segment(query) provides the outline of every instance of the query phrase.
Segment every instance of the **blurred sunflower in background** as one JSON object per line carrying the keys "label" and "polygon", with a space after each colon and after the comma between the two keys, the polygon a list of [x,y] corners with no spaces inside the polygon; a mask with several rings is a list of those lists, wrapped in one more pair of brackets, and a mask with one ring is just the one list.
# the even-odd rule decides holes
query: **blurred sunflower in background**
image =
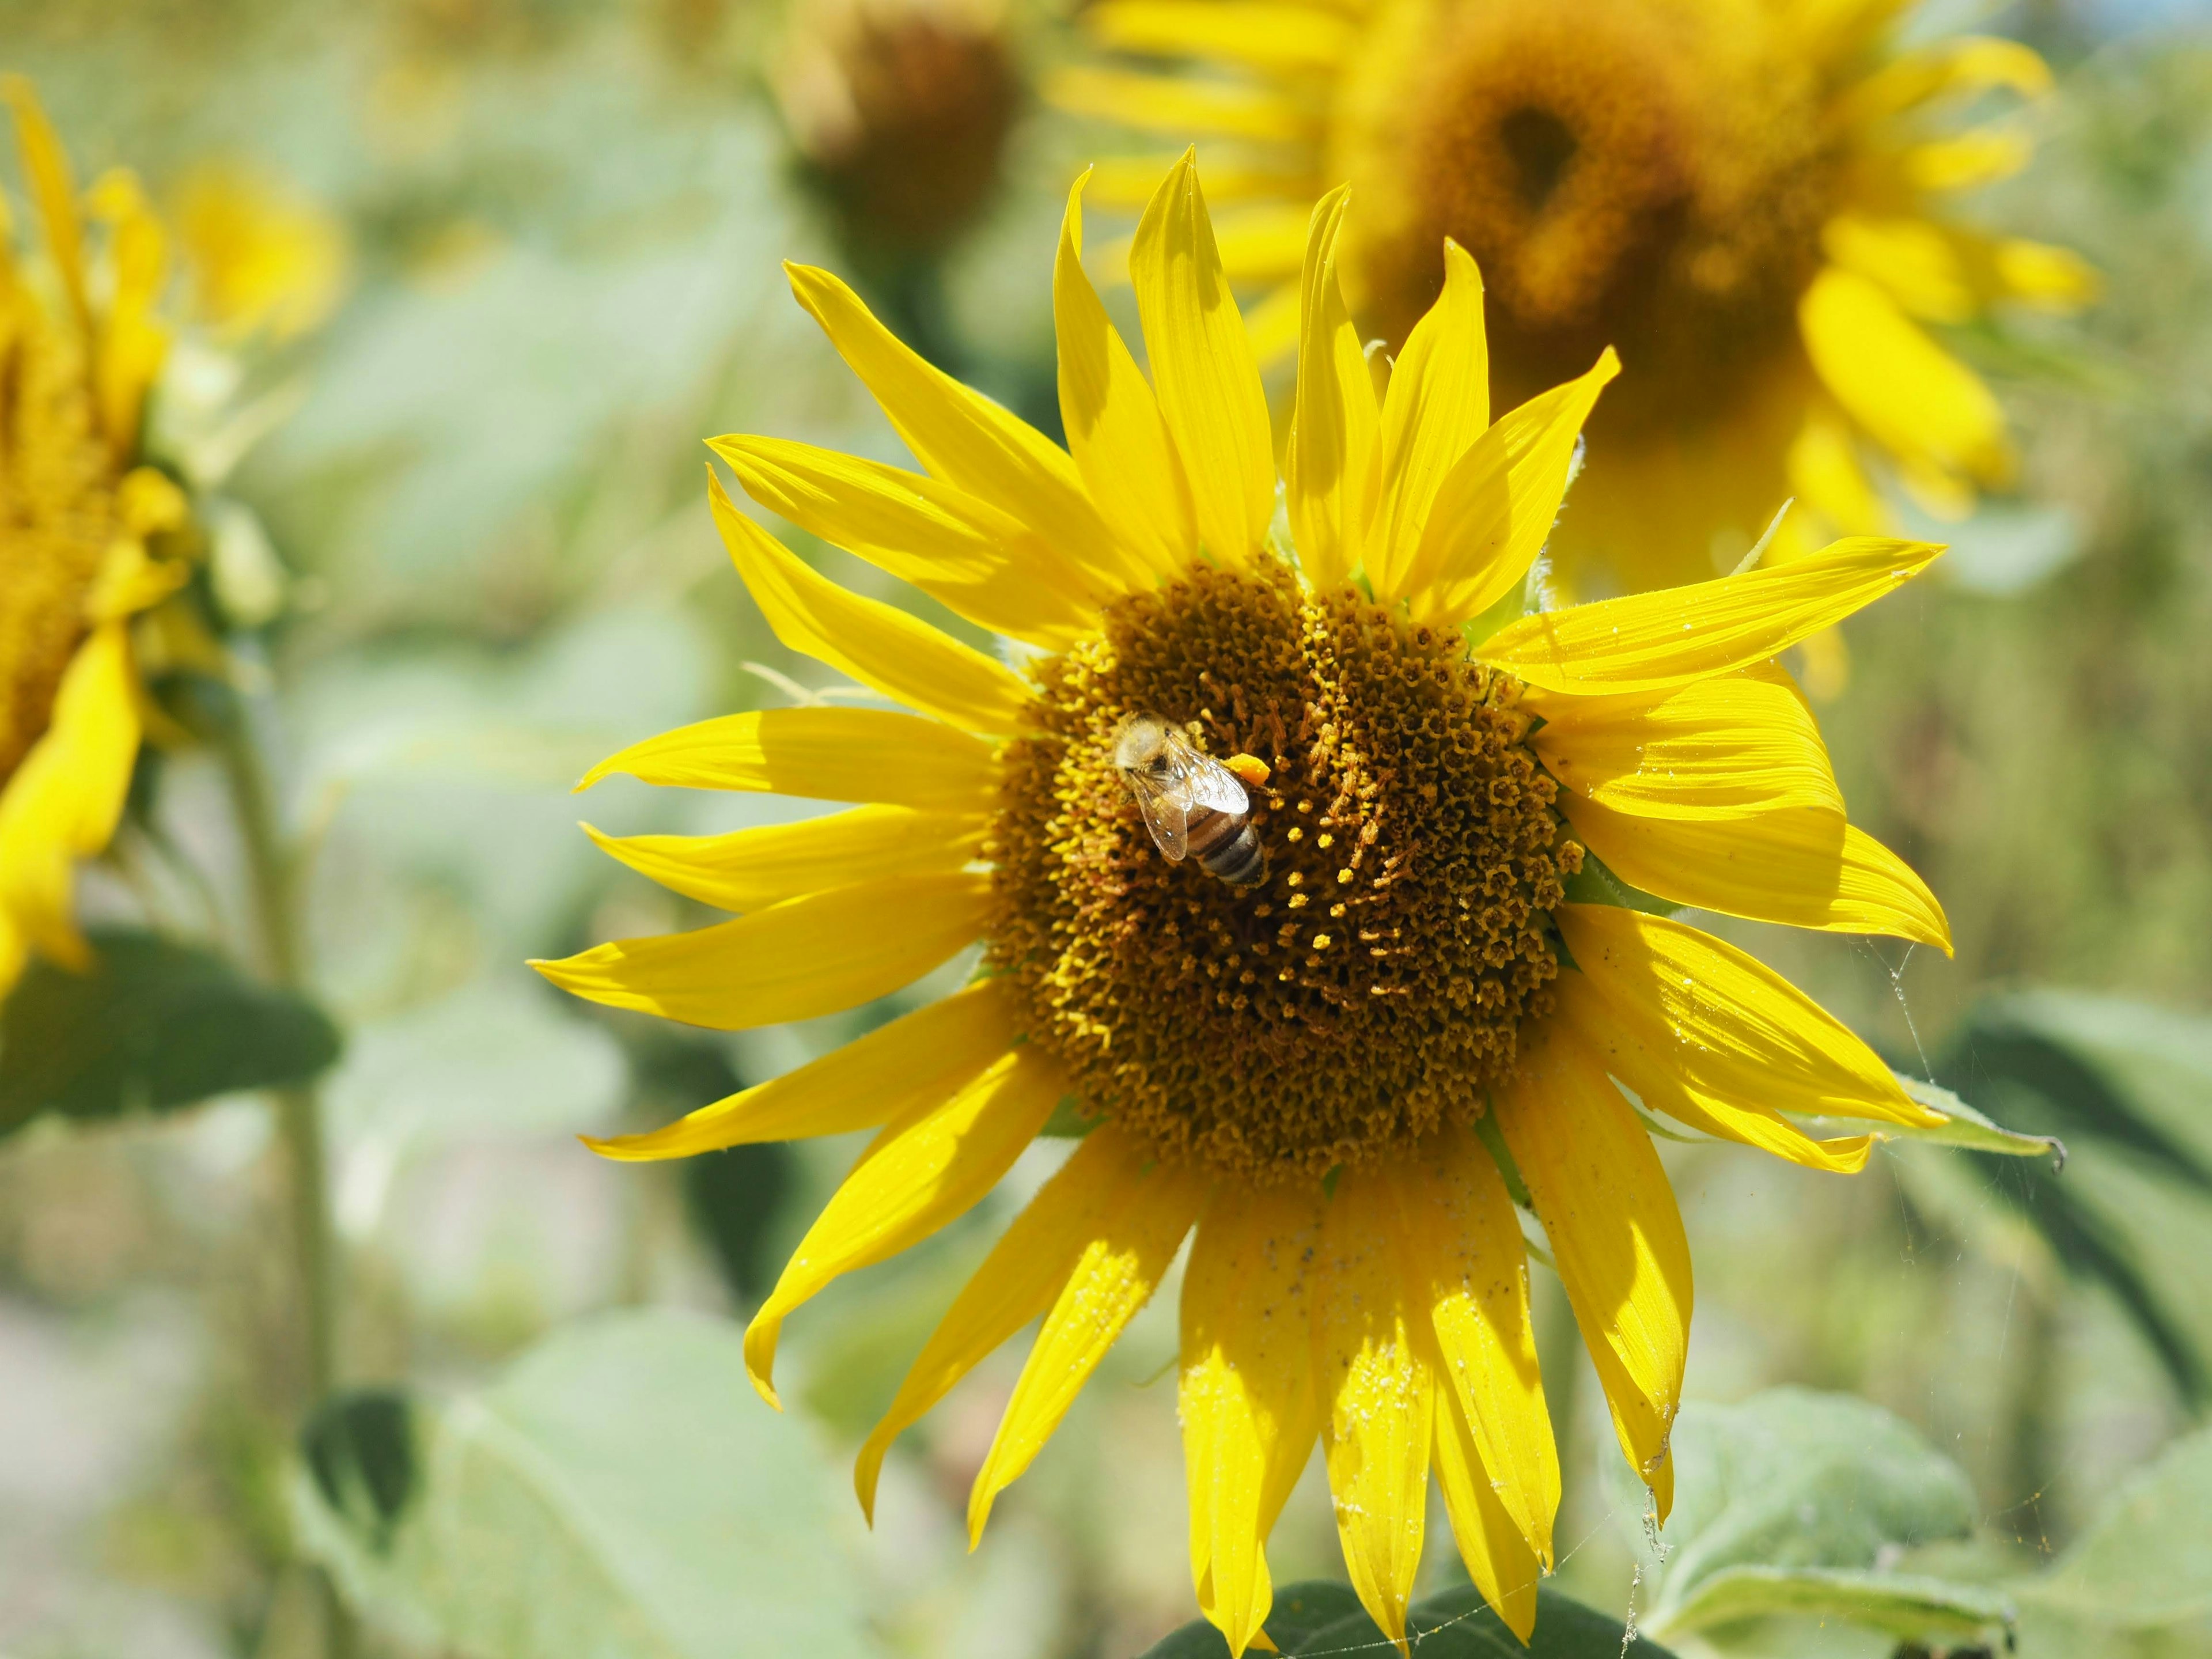
{"label": "blurred sunflower in background", "polygon": [[[0,198],[0,995],[15,985],[33,951],[68,968],[88,966],[90,954],[72,916],[74,863],[106,849],[123,813],[143,736],[183,733],[149,698],[145,682],[153,663],[220,669],[222,658],[198,612],[182,599],[209,545],[185,487],[198,481],[148,453],[149,403],[169,361],[177,328],[161,307],[171,280],[171,237],[134,173],[111,169],[80,195],[64,149],[27,80],[9,76],[0,88],[11,108],[30,210],[22,223]],[[294,331],[326,315],[343,276],[343,246],[326,219],[210,175],[188,187],[182,221],[194,319],[235,340],[259,330]]]}
{"label": "blurred sunflower in background", "polygon": [[[1402,1638],[1433,1468],[1472,1578],[1524,1638],[1548,1566],[1561,1477],[1531,1334],[1522,1202],[1540,1219],[1630,1461],[1666,1514],[1692,1286],[1682,1220],[1637,1107],[1822,1170],[1856,1170],[1871,1135],[1814,1139],[1790,1114],[1937,1125],[1845,1028],[1749,956],[1660,914],[1651,897],[1801,927],[1948,943],[1942,911],[1911,870],[1850,823],[1815,723],[1775,654],[1900,585],[1941,550],[1868,538],[1694,586],[1516,619],[1468,651],[1461,628],[1521,585],[1560,507],[1582,424],[1616,370],[1612,352],[1492,422],[1481,286],[1468,253],[1447,242],[1442,296],[1412,327],[1379,397],[1340,289],[1346,191],[1314,211],[1301,270],[1297,381],[1279,518],[1276,448],[1255,355],[1188,155],[1146,205],[1129,258],[1152,371],[1141,374],[1082,269],[1081,182],[1068,201],[1054,283],[1066,451],[902,347],[835,276],[792,266],[793,289],[927,471],[919,473],[769,437],[726,436],[711,446],[756,501],[1030,649],[1023,672],[817,574],[709,484],[714,518],[745,582],[781,639],[910,710],[798,707],[714,718],[635,744],[588,775],[865,804],[826,817],[714,836],[593,836],[629,866],[738,920],[534,964],[552,982],[593,1001],[726,1030],[805,1018],[868,1002],[982,941],[974,981],[823,1058],[650,1133],[592,1144],[617,1159],[662,1159],[764,1140],[877,1130],[750,1326],[746,1360],[765,1398],[784,1320],[837,1277],[913,1246],[979,1202],[1040,1133],[1083,1135],[958,1296],[859,1457],[865,1507],[891,1440],[1031,1319],[1043,1322],[971,1493],[971,1540],[1195,1229],[1182,1295],[1181,1397],[1197,1601],[1237,1654],[1259,1640],[1272,1597],[1263,1544],[1316,1441],[1322,1444],[1351,1580],[1383,1630]],[[1144,716],[1170,730],[1198,788],[1139,816],[1121,739]],[[1260,861],[1190,857],[1243,817]]]}
{"label": "blurred sunflower in background", "polygon": [[[1593,593],[1694,580],[1735,568],[1789,496],[1799,502],[1768,556],[1802,554],[1834,533],[1882,533],[1892,481],[1938,518],[1963,517],[1981,490],[2010,484],[2015,459],[1996,398],[1929,327],[1974,324],[2000,302],[2066,310],[2093,295],[2094,273],[2068,251],[1968,228],[1948,212],[1945,199],[2016,173],[2033,149],[2021,101],[2045,94],[2051,78],[2037,53],[2011,40],[1958,35],[1907,42],[1903,0],[1596,0],[1566,7],[1527,0],[1103,0],[1083,14],[1089,37],[1107,50],[1166,60],[1158,71],[1074,66],[1049,88],[1062,107],[1231,152],[1233,166],[1214,169],[1225,269],[1238,288],[1263,295],[1252,319],[1262,362],[1292,347],[1305,220],[1312,202],[1340,179],[1360,191],[1361,214],[1343,254],[1347,295],[1361,325],[1400,349],[1446,278],[1436,251],[1447,235],[1473,253],[1486,277],[1497,389],[1522,399],[1614,344],[1632,376],[1591,422],[1593,471],[1551,549],[1568,588]],[[1099,198],[1135,206],[1164,162],[1139,157],[1100,172]]]}

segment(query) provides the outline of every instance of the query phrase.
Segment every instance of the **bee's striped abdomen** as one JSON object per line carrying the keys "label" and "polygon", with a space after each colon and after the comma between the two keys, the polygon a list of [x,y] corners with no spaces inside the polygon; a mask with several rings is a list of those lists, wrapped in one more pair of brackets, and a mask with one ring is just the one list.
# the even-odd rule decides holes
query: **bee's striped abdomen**
{"label": "bee's striped abdomen", "polygon": [[1208,873],[1233,885],[1252,885],[1264,878],[1266,866],[1264,848],[1246,813],[1228,813],[1201,808],[1202,816],[1193,816],[1188,829],[1188,848]]}

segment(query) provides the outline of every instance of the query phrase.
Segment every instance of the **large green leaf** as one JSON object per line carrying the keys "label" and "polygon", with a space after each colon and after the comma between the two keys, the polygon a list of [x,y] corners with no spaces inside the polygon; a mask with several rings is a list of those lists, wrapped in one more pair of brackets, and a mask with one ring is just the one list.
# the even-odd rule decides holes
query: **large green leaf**
{"label": "large green leaf", "polygon": [[173,1109],[217,1095],[305,1082],[330,1065],[339,1053],[340,1037],[327,1017],[304,999],[257,984],[215,952],[141,931],[109,928],[89,933],[95,961],[82,975],[35,961],[0,1009],[0,1134],[48,1111],[79,1119],[109,1119],[127,1112]]}
{"label": "large green leaf", "polygon": [[[1670,1440],[1677,1471],[1676,1501],[1657,1550],[1639,1530],[1632,1540],[1645,1558],[1645,1582],[1655,1588],[1645,1624],[1661,1636],[1766,1617],[1799,1615],[1847,1620],[1915,1638],[1965,1638],[2006,1622],[2009,1610],[2001,1596],[1883,1570],[1903,1548],[1966,1534],[1975,1516],[1975,1496],[1965,1474],[1892,1413],[1850,1396],[1783,1388],[1734,1406],[1685,1405]],[[1642,1491],[1617,1493],[1625,1516],[1644,1514]]]}
{"label": "large green leaf", "polygon": [[2022,1604],[2026,1638],[2023,1652],[2035,1659],[2075,1654],[2141,1656],[2212,1652],[2212,1429],[2179,1441],[2113,1494],[2050,1573],[2009,1585]]}
{"label": "large green leaf", "polygon": [[[1425,1599],[1408,1610],[1407,1633],[1413,1646],[1425,1659],[1672,1659],[1667,1650],[1626,1629],[1618,1618],[1605,1615],[1549,1589],[1540,1589],[1538,1614],[1531,1643],[1525,1647],[1486,1605],[1473,1586],[1461,1586]],[[1339,1654],[1386,1655],[1394,1650],[1381,1630],[1360,1610],[1351,1586],[1319,1580],[1278,1589],[1267,1632],[1285,1655],[1312,1659]],[[1226,1659],[1227,1644],[1212,1626],[1199,1621],[1178,1630],[1147,1651],[1142,1659]]]}
{"label": "large green leaf", "polygon": [[866,1621],[869,1596],[842,1531],[842,1483],[814,1454],[802,1425],[761,1410],[745,1378],[738,1335],[720,1322],[659,1310],[607,1316],[562,1331],[521,1359],[496,1385],[432,1409],[415,1407],[411,1451],[393,1453],[392,1414],[355,1413],[309,1441],[313,1465],[293,1485],[302,1537],[367,1617],[406,1641],[473,1659],[741,1659],[769,1654],[838,1659],[880,1652]]}

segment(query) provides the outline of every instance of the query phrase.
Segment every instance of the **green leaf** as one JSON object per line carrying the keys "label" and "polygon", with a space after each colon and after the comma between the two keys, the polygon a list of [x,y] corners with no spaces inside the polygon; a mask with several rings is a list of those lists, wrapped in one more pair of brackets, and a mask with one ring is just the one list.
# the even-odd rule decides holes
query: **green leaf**
{"label": "green leaf", "polygon": [[2018,1582],[2011,1587],[2024,1599],[2048,1611],[2110,1628],[2142,1631],[2212,1620],[2212,1430],[2203,1430],[2177,1442],[2112,1495],[2051,1571],[2037,1579]]}
{"label": "green leaf", "polygon": [[[302,1540],[368,1619],[406,1643],[476,1659],[734,1659],[763,1654],[872,1659],[882,1650],[865,1623],[868,1595],[844,1530],[842,1481],[818,1459],[802,1425],[760,1407],[745,1377],[739,1335],[723,1323],[658,1310],[606,1316],[568,1328],[524,1357],[495,1385],[432,1409],[416,1406],[409,1478],[388,1513],[360,1457],[360,1417],[325,1441],[346,1448],[295,1479],[292,1493]],[[361,1495],[347,1498],[346,1455],[362,1465]]]}
{"label": "green leaf", "polygon": [[[1965,1474],[1894,1415],[1860,1399],[1783,1388],[1731,1407],[1692,1402],[1682,1407],[1670,1437],[1678,1475],[1674,1510],[1660,1541],[1663,1560],[1638,1529],[1631,1540],[1645,1558],[1645,1582],[1656,1587],[1646,1624],[1661,1635],[1775,1612],[1804,1613],[1875,1624],[1904,1636],[1955,1634],[1970,1600],[1935,1598],[1922,1625],[1906,1617],[1929,1593],[1919,1581],[1875,1571],[1877,1565],[1905,1547],[1966,1534],[1976,1513],[1973,1490]],[[1625,1515],[1644,1514],[1641,1486],[1619,1494]],[[1761,1596],[1788,1607],[1756,1605]]]}
{"label": "green leaf", "polygon": [[[1547,1588],[1540,1588],[1538,1613],[1531,1642],[1526,1647],[1485,1604],[1473,1586],[1459,1586],[1425,1599],[1408,1610],[1407,1632],[1412,1647],[1425,1659],[1672,1659],[1671,1654],[1649,1639],[1626,1632],[1620,1620],[1603,1614]],[[1326,1655],[1388,1656],[1395,1650],[1388,1639],[1362,1609],[1349,1585],[1315,1580],[1279,1589],[1266,1630],[1285,1655],[1316,1659]],[[1141,1659],[1225,1659],[1227,1645],[1214,1627],[1202,1621],[1181,1628],[1143,1655]]]}
{"label": "green leaf", "polygon": [[1930,1127],[1883,1123],[1873,1131],[1881,1139],[1902,1139],[2012,1157],[2049,1157],[2062,1168],[2067,1155],[2064,1144],[2055,1136],[2024,1133],[2007,1129],[1942,1086],[1899,1073],[1893,1073],[1909,1097],[1923,1106],[1946,1115],[1947,1122]]}
{"label": "green leaf", "polygon": [[1669,1616],[1665,1627],[1673,1633],[1777,1617],[1796,1617],[1845,1622],[1917,1640],[1954,1638],[1962,1643],[2011,1627],[2016,1617],[2011,1598],[1986,1588],[1920,1575],[1809,1567],[1741,1566],[1725,1569],[1705,1580],[1692,1600]]}
{"label": "green leaf", "polygon": [[300,1084],[327,1067],[340,1053],[339,1034],[320,1010],[300,997],[256,984],[213,951],[141,931],[110,928],[88,933],[96,960],[82,975],[35,959],[0,1010],[0,1135],[47,1111],[84,1120],[110,1119],[129,1112],[173,1109],[225,1093]]}

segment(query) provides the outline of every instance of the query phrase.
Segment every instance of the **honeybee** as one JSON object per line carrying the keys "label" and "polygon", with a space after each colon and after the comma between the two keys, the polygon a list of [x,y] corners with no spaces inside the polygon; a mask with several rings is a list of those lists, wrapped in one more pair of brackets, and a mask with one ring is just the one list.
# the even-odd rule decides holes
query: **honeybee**
{"label": "honeybee", "polygon": [[[1249,801],[1244,784],[1230,767],[1200,752],[1177,728],[1150,714],[1132,714],[1122,719],[1115,733],[1113,762],[1135,800],[1154,843],[1167,860],[1177,862],[1194,853],[1206,872],[1235,886],[1252,886],[1265,878],[1267,862],[1264,848],[1249,821]],[[1256,772],[1255,783],[1266,780],[1264,763],[1240,756]]]}

